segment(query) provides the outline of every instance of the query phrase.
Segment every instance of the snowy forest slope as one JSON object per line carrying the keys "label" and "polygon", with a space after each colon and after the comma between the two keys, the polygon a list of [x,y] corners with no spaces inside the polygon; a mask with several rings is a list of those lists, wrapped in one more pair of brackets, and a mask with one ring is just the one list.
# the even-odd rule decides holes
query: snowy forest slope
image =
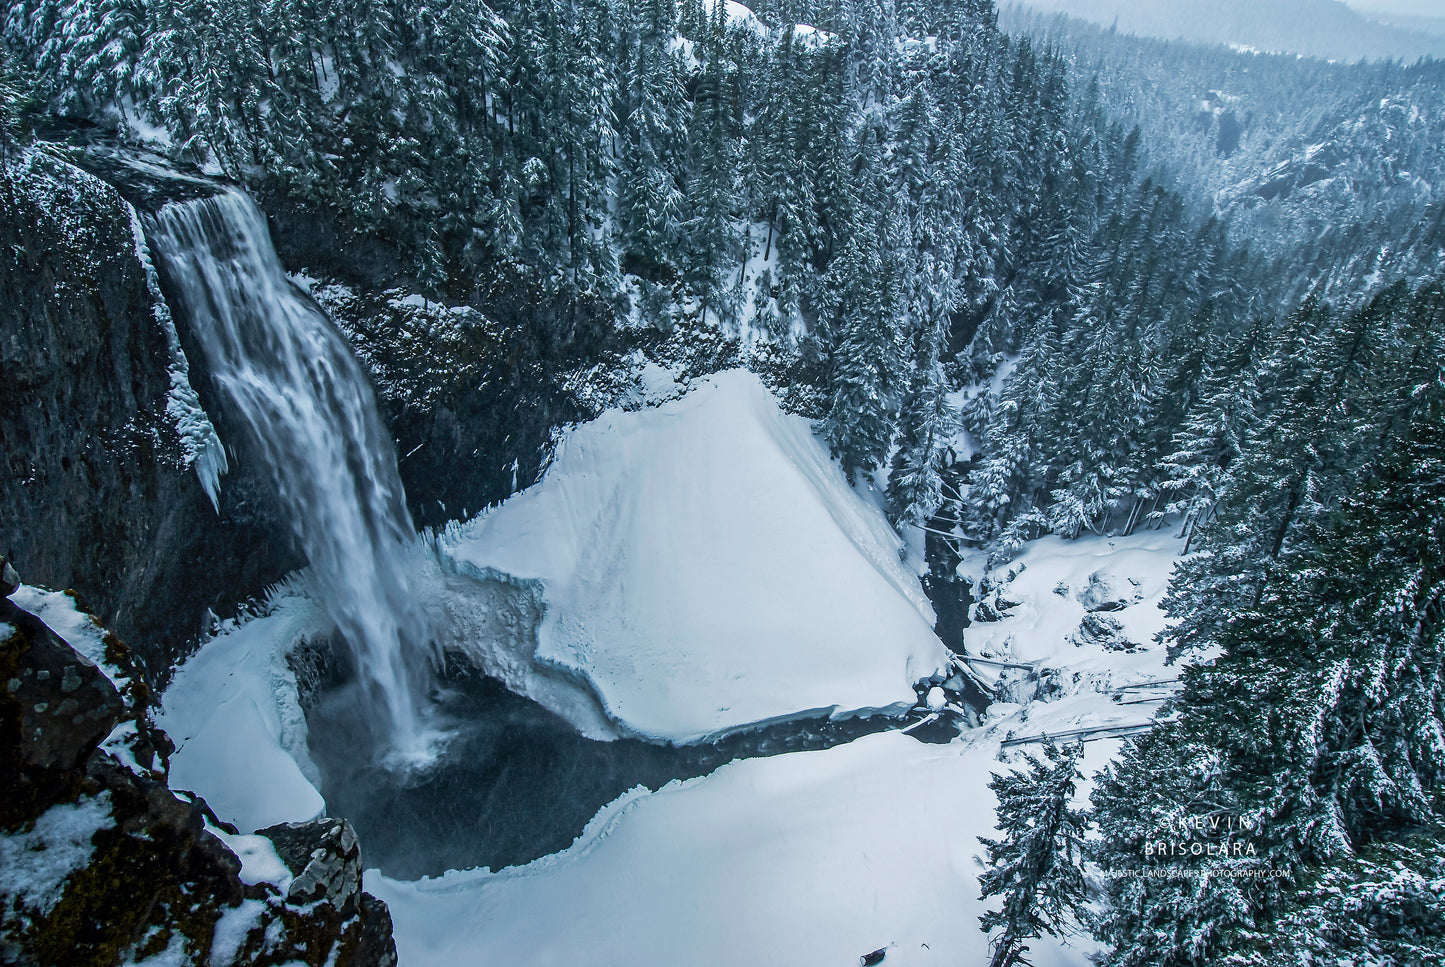
{"label": "snowy forest slope", "polygon": [[1441,98],[1445,88],[1445,71],[1439,62],[1340,65],[1311,59],[1251,53],[1120,35],[1069,17],[1043,17],[1015,4],[1004,9],[1004,26],[1061,52],[1077,78],[1088,77],[1112,116],[1139,127],[1148,162],[1168,170],[1179,187],[1228,219],[1237,237],[1281,263],[1276,271],[1295,302],[1320,281],[1334,294],[1345,297],[1401,275],[1420,279],[1439,268],[1442,165]]}
{"label": "snowy forest slope", "polygon": [[[988,375],[1052,319],[1119,317],[1126,331],[1143,315],[1175,327],[1208,305],[1212,331],[1241,327],[1251,298],[1250,265],[1221,229],[1141,172],[1138,144],[1099,107],[1073,103],[1063,61],[997,31],[992,5],[813,7],[743,14],[737,5],[618,4],[607,0],[486,6],[474,0],[423,10],[405,2],[278,7],[267,17],[206,15],[190,2],[59,4],[46,0],[14,6],[5,24],[6,47],[29,81],[10,104],[22,131],[56,114],[86,117],[123,140],[145,139],[176,156],[324,209],[342,210],[400,247],[416,290],[522,324],[560,369],[593,360],[606,344],[680,326],[721,328],[748,344],[773,341],[805,363],[821,431],[851,477],[891,459],[890,503],[897,519],[924,520],[938,508],[959,416],[949,394]],[[1146,266],[1122,256],[1146,248],[1155,254]]]}

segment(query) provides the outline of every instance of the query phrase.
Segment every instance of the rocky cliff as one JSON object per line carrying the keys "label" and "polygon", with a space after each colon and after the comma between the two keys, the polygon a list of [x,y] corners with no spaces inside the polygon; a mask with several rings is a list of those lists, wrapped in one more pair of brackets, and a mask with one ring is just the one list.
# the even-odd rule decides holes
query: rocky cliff
{"label": "rocky cliff", "polygon": [[[218,512],[187,462],[186,430],[172,407],[174,346],[160,323],[138,240],[133,210],[114,187],[71,164],[56,149],[27,151],[4,162],[0,190],[0,376],[0,552],[12,558],[37,585],[75,589],[89,608],[137,646],[141,660],[159,677],[194,640],[211,610],[222,614],[296,565],[284,533],[269,514],[265,483],[250,474],[243,454],[221,488]],[[202,399],[205,403],[205,375],[193,372]]]}
{"label": "rocky cliff", "polygon": [[409,261],[394,243],[361,229],[343,213],[296,199],[275,186],[259,185],[254,190],[267,215],[277,252],[288,269],[316,280],[310,292],[344,332],[374,380],[382,413],[394,436],[410,511],[418,526],[437,526],[506,497],[537,479],[554,427],[591,416],[568,384],[568,372],[587,368],[605,351],[600,335],[562,345],[549,336],[544,307],[503,291],[483,297],[462,280],[440,301],[422,298],[403,268]]}
{"label": "rocky cliff", "polygon": [[174,964],[390,967],[397,963],[386,905],[361,891],[360,849],[353,830],[342,820],[323,820],[262,831],[267,835],[243,836],[215,820],[201,798],[169,789],[165,773],[170,740],[148,720],[149,690],[138,663],[119,639],[52,596],[23,589],[69,621],[74,645],[8,597],[17,591],[15,576],[1,560],[0,608],[0,787],[8,791],[0,801],[0,963],[109,967],[148,960]]}

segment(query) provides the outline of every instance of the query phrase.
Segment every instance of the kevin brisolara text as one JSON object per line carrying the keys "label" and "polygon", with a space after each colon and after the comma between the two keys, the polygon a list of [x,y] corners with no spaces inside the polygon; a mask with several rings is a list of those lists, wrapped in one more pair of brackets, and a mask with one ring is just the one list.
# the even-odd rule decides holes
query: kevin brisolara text
{"label": "kevin brisolara text", "polygon": [[1253,843],[1246,841],[1209,842],[1168,840],[1145,842],[1144,855],[1148,857],[1253,857],[1257,855]]}

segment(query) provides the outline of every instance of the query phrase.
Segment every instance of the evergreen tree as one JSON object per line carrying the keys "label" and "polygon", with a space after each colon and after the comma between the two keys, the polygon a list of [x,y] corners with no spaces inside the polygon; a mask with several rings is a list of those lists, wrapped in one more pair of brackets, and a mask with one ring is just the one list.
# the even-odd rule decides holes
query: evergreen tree
{"label": "evergreen tree", "polygon": [[[858,223],[830,272],[828,310],[832,317],[831,373],[832,395],[819,429],[851,482],[879,467],[893,442],[897,414],[905,389],[906,265],[900,242],[911,236],[904,214],[885,197],[871,179],[856,188]],[[879,170],[869,162],[876,159],[877,143],[868,131],[859,132],[857,170],[866,173]]]}
{"label": "evergreen tree", "polygon": [[690,240],[691,269],[688,278],[698,298],[704,321],[710,313],[715,320],[730,325],[736,310],[736,287],[732,284],[740,260],[741,240],[737,231],[739,156],[733,129],[731,94],[735,67],[724,59],[720,41],[705,52],[706,62],[698,80],[693,127],[694,153],[694,176],[688,192],[692,205],[687,227]]}
{"label": "evergreen tree", "polygon": [[989,868],[980,879],[981,899],[1002,896],[1003,906],[980,917],[983,931],[1003,930],[993,939],[990,967],[1007,967],[1026,963],[1027,941],[1047,934],[1054,935],[1072,919],[1080,918],[1088,896],[1082,870],[1086,820],[1084,814],[1070,806],[1081,774],[1077,767],[1082,754],[1082,744],[1061,749],[1050,743],[1044,746],[1045,760],[1029,756],[1024,770],[992,777],[989,787],[998,795],[998,827],[1004,835],[1001,840],[980,839],[988,851]]}
{"label": "evergreen tree", "polygon": [[680,229],[684,200],[678,185],[682,174],[677,149],[683,143],[682,92],[676,61],[667,48],[676,15],[672,0],[649,0],[643,7],[636,43],[636,60],[629,66],[621,93],[622,107],[617,116],[623,155],[619,170],[619,215],[621,223],[621,240],[628,270],[660,282],[676,275],[675,261],[681,244]]}
{"label": "evergreen tree", "polygon": [[12,68],[9,56],[0,48],[0,161],[7,160],[10,153],[23,138],[25,108],[28,98],[21,76]]}
{"label": "evergreen tree", "polygon": [[[1427,884],[1440,881],[1439,835],[1445,815],[1445,712],[1440,701],[1445,655],[1445,442],[1445,359],[1433,341],[1409,374],[1387,367],[1389,392],[1360,395],[1373,381],[1340,380],[1349,390],[1333,409],[1359,410],[1373,437],[1382,425],[1380,399],[1411,402],[1392,416],[1397,428],[1388,456],[1355,472],[1365,475],[1330,508],[1300,522],[1291,541],[1252,550],[1266,558],[1233,615],[1199,621],[1192,612],[1217,613],[1217,587],[1182,571],[1173,598],[1188,634],[1220,653],[1212,662],[1186,669],[1176,720],[1144,737],[1100,785],[1094,799],[1103,842],[1098,855],[1106,870],[1165,864],[1143,847],[1185,809],[1235,817],[1248,826],[1248,853],[1170,856],[1167,862],[1196,868],[1189,877],[1110,879],[1110,904],[1099,929],[1116,965],[1191,965],[1255,959],[1304,964],[1326,951],[1397,965],[1427,963],[1445,956],[1445,906]],[[1389,313],[1393,331],[1415,331],[1412,308],[1439,311],[1432,287],[1403,304],[1390,299],[1373,307]],[[1340,364],[1340,350],[1366,343],[1356,319],[1336,329],[1335,349],[1320,354]]]}

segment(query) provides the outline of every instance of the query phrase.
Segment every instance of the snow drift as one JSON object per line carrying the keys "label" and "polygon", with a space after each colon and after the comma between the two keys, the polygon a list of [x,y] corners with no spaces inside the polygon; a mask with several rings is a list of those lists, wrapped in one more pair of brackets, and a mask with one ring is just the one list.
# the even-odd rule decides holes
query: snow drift
{"label": "snow drift", "polygon": [[445,536],[441,548],[459,568],[542,581],[547,611],[538,632],[537,661],[583,677],[594,687],[610,716],[632,732],[659,739],[690,742],[757,723],[828,711],[838,715],[907,708],[917,701],[911,684],[945,665],[945,650],[932,631],[932,612],[915,576],[900,562],[900,542],[879,512],[856,495],[804,419],[784,414],[755,375],[739,370],[716,374],[682,399],[634,412],[613,411],[570,432],[559,445],[552,465],[537,485]]}

